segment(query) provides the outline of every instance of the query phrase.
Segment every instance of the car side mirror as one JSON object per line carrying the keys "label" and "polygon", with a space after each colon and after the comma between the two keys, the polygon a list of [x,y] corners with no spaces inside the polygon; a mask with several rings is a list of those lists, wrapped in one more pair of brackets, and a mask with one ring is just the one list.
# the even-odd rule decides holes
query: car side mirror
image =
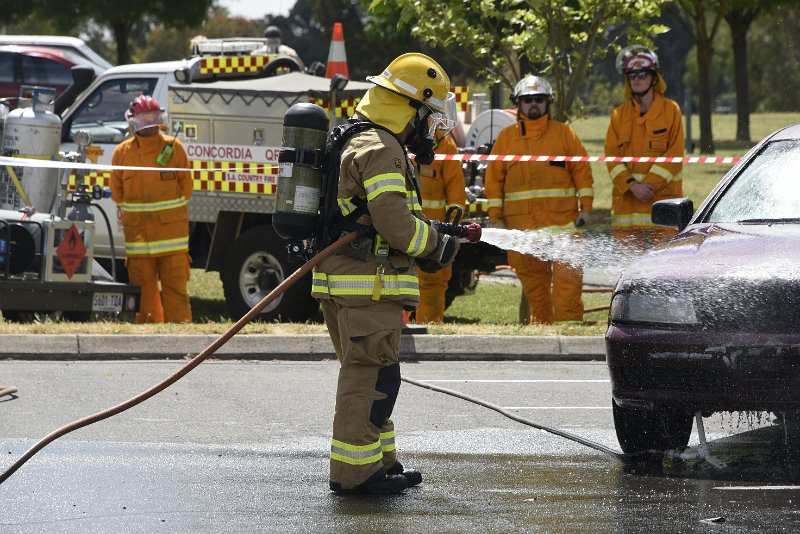
{"label": "car side mirror", "polygon": [[651,215],[651,220],[654,224],[664,226],[673,227],[681,231],[686,227],[691,219],[694,212],[693,203],[691,199],[685,198],[660,200],[653,204]]}

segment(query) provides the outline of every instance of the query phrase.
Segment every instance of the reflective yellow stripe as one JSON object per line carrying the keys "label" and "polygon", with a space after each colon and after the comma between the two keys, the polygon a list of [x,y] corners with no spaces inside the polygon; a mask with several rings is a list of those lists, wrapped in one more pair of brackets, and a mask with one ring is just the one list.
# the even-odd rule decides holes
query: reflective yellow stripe
{"label": "reflective yellow stripe", "polygon": [[445,208],[446,204],[446,200],[422,200],[422,207],[426,209],[437,209]]}
{"label": "reflective yellow stripe", "polygon": [[546,230],[554,235],[568,233],[574,233],[578,231],[578,230],[574,223],[570,223],[563,225],[553,225],[544,227],[537,230]]}
{"label": "reflective yellow stripe", "polygon": [[505,199],[506,202],[545,198],[556,198],[575,197],[577,191],[573,188],[552,188],[550,189],[536,189],[520,191],[506,194]]}
{"label": "reflective yellow stripe", "polygon": [[655,226],[652,222],[650,213],[633,213],[629,214],[612,215],[612,226]]}
{"label": "reflective yellow stripe", "polygon": [[127,212],[153,212],[160,211],[182,207],[188,205],[188,200],[183,196],[179,198],[156,202],[143,203],[123,202],[119,204],[122,209]]}
{"label": "reflective yellow stripe", "polygon": [[430,234],[430,226],[416,217],[414,218],[415,224],[415,232],[408,246],[405,251],[408,254],[415,257],[421,255],[425,251]]}
{"label": "reflective yellow stripe", "polygon": [[611,169],[610,173],[610,177],[612,180],[614,179],[620,174],[626,171],[627,171],[627,167],[625,165],[620,163]]}
{"label": "reflective yellow stripe", "polygon": [[[375,288],[375,274],[361,275],[339,275],[323,273],[314,271],[312,278],[312,293],[323,294],[334,296],[364,296],[371,297]],[[419,296],[419,287],[416,275],[383,274],[380,294],[384,296]]]}
{"label": "reflective yellow stripe", "polygon": [[594,197],[593,190],[593,188],[582,188],[577,191],[577,196],[580,197]]}
{"label": "reflective yellow stripe", "polygon": [[663,178],[668,182],[672,181],[674,177],[672,173],[666,169],[654,163],[651,167],[649,172],[651,172]]}
{"label": "reflective yellow stripe", "polygon": [[189,241],[188,236],[173,239],[145,242],[125,242],[126,251],[128,255],[148,255],[161,254],[169,252],[173,252],[188,251],[189,245]]}
{"label": "reflective yellow stripe", "polygon": [[406,190],[407,202],[407,206],[410,211],[414,212],[418,212],[422,210],[419,199],[417,196],[415,191],[411,190]]}
{"label": "reflective yellow stripe", "polygon": [[397,192],[406,193],[405,179],[400,173],[388,173],[375,176],[364,181],[364,185],[368,201],[374,200],[379,194],[389,192]]}
{"label": "reflective yellow stripe", "polygon": [[389,432],[381,433],[380,438],[383,453],[384,452],[391,452],[396,450],[395,441],[395,434],[394,430]]}
{"label": "reflective yellow stripe", "polygon": [[336,460],[351,465],[367,465],[381,460],[383,455],[381,441],[378,441],[368,445],[353,445],[332,438],[331,445],[331,452],[330,456],[332,460]]}
{"label": "reflective yellow stripe", "polygon": [[488,203],[487,201],[488,208],[502,208],[503,204],[503,200],[502,199],[494,198],[488,198]]}

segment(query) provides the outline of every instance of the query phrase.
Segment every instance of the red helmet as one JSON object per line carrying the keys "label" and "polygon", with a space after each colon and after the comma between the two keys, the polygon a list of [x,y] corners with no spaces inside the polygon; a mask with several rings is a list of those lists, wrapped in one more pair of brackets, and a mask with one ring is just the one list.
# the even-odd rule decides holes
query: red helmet
{"label": "red helmet", "polygon": [[162,125],[165,121],[163,110],[156,99],[148,95],[138,95],[131,103],[128,109],[125,113],[125,117],[133,131],[137,132],[145,128]]}

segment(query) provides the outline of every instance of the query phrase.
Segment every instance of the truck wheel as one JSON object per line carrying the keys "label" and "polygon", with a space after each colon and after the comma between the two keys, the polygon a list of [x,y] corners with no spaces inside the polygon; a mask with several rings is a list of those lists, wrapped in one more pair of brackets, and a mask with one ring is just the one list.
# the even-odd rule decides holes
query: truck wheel
{"label": "truck wheel", "polygon": [[[277,235],[271,226],[256,226],[241,234],[228,251],[221,275],[225,298],[232,318],[237,321],[294,271],[299,265],[290,264],[284,240]],[[309,273],[266,307],[256,319],[262,321],[304,322],[312,319],[319,306],[316,300],[311,297],[311,274]]]}
{"label": "truck wheel", "polygon": [[33,311],[11,310],[2,310],[2,315],[6,322],[25,324],[40,324],[56,322],[60,320],[62,316],[62,312],[58,311]]}
{"label": "truck wheel", "polygon": [[650,450],[666,451],[672,449],[686,447],[690,437],[694,418],[690,412],[676,408],[662,407],[657,407],[653,410],[627,408],[620,406],[612,399],[613,415],[616,432],[621,449],[625,453],[631,453]]}

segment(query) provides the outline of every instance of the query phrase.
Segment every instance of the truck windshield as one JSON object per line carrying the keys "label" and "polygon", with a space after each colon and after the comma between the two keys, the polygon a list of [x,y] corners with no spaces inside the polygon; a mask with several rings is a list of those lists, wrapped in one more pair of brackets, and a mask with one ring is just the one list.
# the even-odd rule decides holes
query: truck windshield
{"label": "truck windshield", "polygon": [[157,82],[157,78],[126,78],[124,79],[111,79],[98,86],[80,105],[70,119],[69,130],[69,141],[72,141],[75,133],[80,130],[87,131],[91,134],[95,143],[118,143],[126,137],[128,132],[128,125],[123,115],[133,99],[142,94],[152,95]]}

